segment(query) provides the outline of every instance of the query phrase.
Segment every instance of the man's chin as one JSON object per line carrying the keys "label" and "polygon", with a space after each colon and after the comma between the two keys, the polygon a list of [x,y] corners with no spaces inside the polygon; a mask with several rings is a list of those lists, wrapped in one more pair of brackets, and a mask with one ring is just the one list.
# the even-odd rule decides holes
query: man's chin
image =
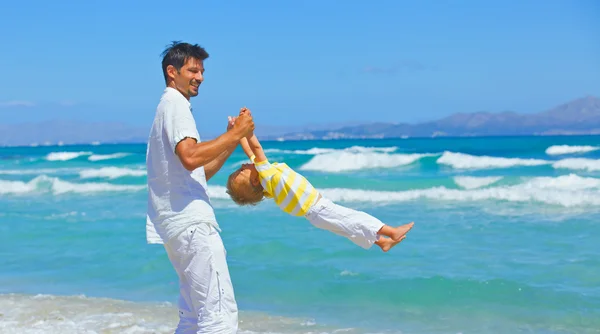
{"label": "man's chin", "polygon": [[198,95],[198,91],[188,91],[188,93],[190,97],[194,97]]}

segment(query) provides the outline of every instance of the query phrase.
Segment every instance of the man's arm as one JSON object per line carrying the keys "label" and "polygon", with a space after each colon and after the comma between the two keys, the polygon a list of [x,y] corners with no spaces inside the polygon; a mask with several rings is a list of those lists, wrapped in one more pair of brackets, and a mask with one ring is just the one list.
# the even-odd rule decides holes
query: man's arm
{"label": "man's arm", "polygon": [[235,150],[238,144],[236,144],[220,154],[219,156],[204,166],[206,181],[210,180],[222,167],[226,161]]}
{"label": "man's arm", "polygon": [[226,153],[230,149],[234,149],[242,138],[254,130],[254,125],[252,118],[248,112],[243,112],[237,119],[232,129],[213,140],[200,143],[197,143],[195,139],[189,138],[182,140],[176,146],[175,151],[181,162],[186,169],[190,171],[200,167],[205,166],[210,162],[216,159],[222,154]]}
{"label": "man's arm", "polygon": [[[211,178],[220,170],[225,162],[235,150],[237,146],[237,142],[234,146],[229,147],[216,158],[204,166],[206,180],[208,181]],[[236,117],[232,118],[233,117],[228,117],[228,122],[227,131],[231,131],[233,127]],[[243,139],[246,137],[242,138]]]}

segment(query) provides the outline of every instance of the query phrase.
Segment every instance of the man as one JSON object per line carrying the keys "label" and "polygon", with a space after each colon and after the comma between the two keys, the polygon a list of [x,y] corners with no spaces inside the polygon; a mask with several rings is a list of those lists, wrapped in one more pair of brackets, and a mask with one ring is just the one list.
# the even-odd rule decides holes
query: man
{"label": "man", "polygon": [[236,333],[238,324],[238,312],[226,259],[226,252],[219,234],[220,230],[207,191],[207,182],[222,166],[242,138],[254,130],[254,124],[250,113],[243,110],[234,122],[230,121],[226,132],[214,140],[201,142],[192,113],[190,98],[196,96],[200,85],[203,81],[204,63],[209,54],[200,46],[177,42],[173,42],[163,53],[162,66],[166,87],[158,105],[148,142],[147,153],[148,192],[147,237],[148,243],[163,243],[171,263],[179,277],[180,292],[179,301],[179,320],[176,333]]}

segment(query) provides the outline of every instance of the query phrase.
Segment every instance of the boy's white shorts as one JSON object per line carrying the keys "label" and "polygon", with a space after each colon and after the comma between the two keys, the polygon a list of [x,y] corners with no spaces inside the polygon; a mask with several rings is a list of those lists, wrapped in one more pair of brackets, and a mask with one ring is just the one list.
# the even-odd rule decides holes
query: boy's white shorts
{"label": "boy's white shorts", "polygon": [[323,197],[318,202],[311,207],[305,216],[315,227],[327,230],[347,238],[362,248],[369,249],[378,238],[377,232],[385,225],[380,220],[364,212],[355,210],[338,205],[334,203],[330,200]]}
{"label": "boy's white shorts", "polygon": [[180,294],[179,299],[179,322],[175,333],[190,333],[233,334],[237,332],[238,326],[238,310],[226,260],[226,252],[218,231],[210,225],[202,223],[187,228],[184,232],[165,243],[167,254],[179,277]]}

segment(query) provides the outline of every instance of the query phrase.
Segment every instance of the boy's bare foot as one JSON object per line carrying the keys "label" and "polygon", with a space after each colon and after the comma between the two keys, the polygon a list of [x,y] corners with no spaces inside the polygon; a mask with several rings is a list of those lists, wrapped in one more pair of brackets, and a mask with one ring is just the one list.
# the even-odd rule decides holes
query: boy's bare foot
{"label": "boy's bare foot", "polygon": [[409,232],[412,228],[415,222],[411,222],[411,223],[399,226],[395,228],[393,228],[392,234],[388,236],[395,241],[399,241],[401,237],[405,236],[405,234]]}
{"label": "boy's bare foot", "polygon": [[374,243],[377,245],[381,248],[383,252],[387,252],[393,247],[399,243],[407,237],[405,235],[401,237],[397,241],[390,238],[382,237],[381,237]]}

